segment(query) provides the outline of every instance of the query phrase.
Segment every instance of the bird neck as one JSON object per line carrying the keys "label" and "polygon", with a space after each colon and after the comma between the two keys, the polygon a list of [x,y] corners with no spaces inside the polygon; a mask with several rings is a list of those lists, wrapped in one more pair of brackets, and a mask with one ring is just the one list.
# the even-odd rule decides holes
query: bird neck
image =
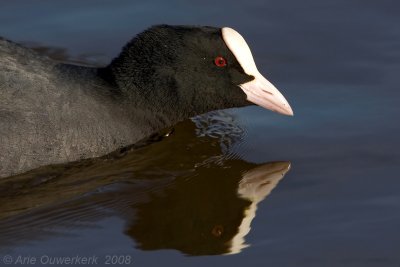
{"label": "bird neck", "polygon": [[209,110],[200,106],[195,107],[182,94],[173,79],[165,79],[148,74],[144,74],[139,71],[134,71],[127,77],[122,73],[116,71],[109,67],[103,68],[98,68],[97,73],[98,77],[108,84],[109,90],[119,99],[119,103],[136,124],[149,125],[153,131],[157,131],[199,114],[208,112]]}
{"label": "bird neck", "polygon": [[171,66],[155,67],[150,67],[149,63],[140,61],[141,59],[132,58],[121,60],[122,55],[115,59],[105,68],[99,70],[99,75],[114,87],[118,88],[119,92],[131,100],[133,105],[146,109],[150,109],[155,113],[159,113],[167,115],[174,121],[179,121],[217,109],[225,108],[219,101],[210,100],[208,95],[202,94],[201,86],[206,86],[200,83],[196,84],[186,82],[187,77],[182,77],[183,74],[178,73]]}

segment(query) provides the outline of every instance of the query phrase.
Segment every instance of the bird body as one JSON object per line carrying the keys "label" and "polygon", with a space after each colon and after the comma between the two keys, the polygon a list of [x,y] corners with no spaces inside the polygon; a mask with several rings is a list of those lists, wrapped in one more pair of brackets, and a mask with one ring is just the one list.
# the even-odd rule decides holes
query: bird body
{"label": "bird body", "polygon": [[[120,55],[104,68],[95,68],[59,63],[42,56],[31,50],[4,39],[0,39],[0,178],[17,174],[44,165],[62,163],[101,156],[123,147],[133,144],[153,133],[187,118],[213,110],[250,105],[245,92],[238,86],[251,82],[255,77],[246,72],[227,46],[220,29],[211,27],[191,27],[162,25],[153,27],[135,37],[123,49]],[[213,59],[222,55],[228,66],[218,66]]]}

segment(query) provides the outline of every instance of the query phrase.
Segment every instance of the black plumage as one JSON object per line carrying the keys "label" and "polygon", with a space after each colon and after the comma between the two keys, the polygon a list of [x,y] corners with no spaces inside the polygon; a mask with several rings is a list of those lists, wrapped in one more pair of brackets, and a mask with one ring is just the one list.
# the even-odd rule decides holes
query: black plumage
{"label": "black plumage", "polygon": [[[44,165],[62,163],[105,155],[122,147],[130,145],[153,133],[187,118],[213,110],[249,105],[245,94],[237,85],[253,80],[252,76],[246,74],[223,40],[220,28],[159,25],[151,28],[133,38],[123,49],[119,56],[104,68],[94,68],[58,63],[5,39],[0,40],[0,177],[10,176]],[[229,63],[224,67],[219,67],[214,64],[214,58],[222,55]]]}

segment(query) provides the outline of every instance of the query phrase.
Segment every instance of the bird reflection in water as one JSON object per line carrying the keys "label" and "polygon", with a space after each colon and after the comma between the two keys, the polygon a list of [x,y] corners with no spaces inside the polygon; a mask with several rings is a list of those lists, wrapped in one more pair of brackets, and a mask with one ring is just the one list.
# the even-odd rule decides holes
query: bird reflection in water
{"label": "bird reflection in water", "polygon": [[174,185],[157,192],[152,192],[148,201],[132,206],[136,211],[137,217],[128,224],[126,233],[135,239],[139,248],[145,250],[168,249],[176,249],[188,255],[210,255],[217,254],[238,253],[246,246],[244,238],[250,231],[250,224],[256,214],[257,204],[265,198],[289,169],[289,162],[268,163],[247,171],[251,165],[230,161],[225,169],[210,167],[199,169],[195,177],[188,180],[177,181]]}
{"label": "bird reflection in water", "polygon": [[169,130],[130,148],[118,151],[106,157],[70,164],[44,167],[25,174],[5,179],[0,183],[0,249],[11,249],[27,243],[32,240],[43,240],[64,234],[71,230],[95,226],[100,219],[112,216],[123,218],[125,222],[124,233],[133,239],[138,249],[147,250],[170,249],[178,250],[187,255],[212,255],[238,253],[246,246],[245,237],[249,232],[251,223],[255,216],[258,203],[266,197],[284,176],[290,167],[290,163],[282,161],[259,164],[246,162],[230,152],[230,148],[241,139],[242,131],[230,114],[222,112],[215,112],[178,124],[173,133]]}

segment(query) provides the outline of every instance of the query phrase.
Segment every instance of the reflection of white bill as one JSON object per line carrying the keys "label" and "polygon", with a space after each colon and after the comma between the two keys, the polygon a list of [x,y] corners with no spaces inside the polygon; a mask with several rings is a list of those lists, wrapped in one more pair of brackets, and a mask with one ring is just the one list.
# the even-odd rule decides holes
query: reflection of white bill
{"label": "reflection of white bill", "polygon": [[238,191],[239,197],[251,201],[251,205],[244,211],[244,217],[239,227],[238,232],[231,241],[230,246],[230,251],[226,254],[233,254],[241,252],[241,250],[248,246],[245,242],[245,237],[250,231],[251,227],[251,223],[254,218],[255,217],[258,203],[268,196],[278,183],[290,169],[290,162],[275,162],[273,163],[268,163],[244,173],[242,180],[239,182]]}

